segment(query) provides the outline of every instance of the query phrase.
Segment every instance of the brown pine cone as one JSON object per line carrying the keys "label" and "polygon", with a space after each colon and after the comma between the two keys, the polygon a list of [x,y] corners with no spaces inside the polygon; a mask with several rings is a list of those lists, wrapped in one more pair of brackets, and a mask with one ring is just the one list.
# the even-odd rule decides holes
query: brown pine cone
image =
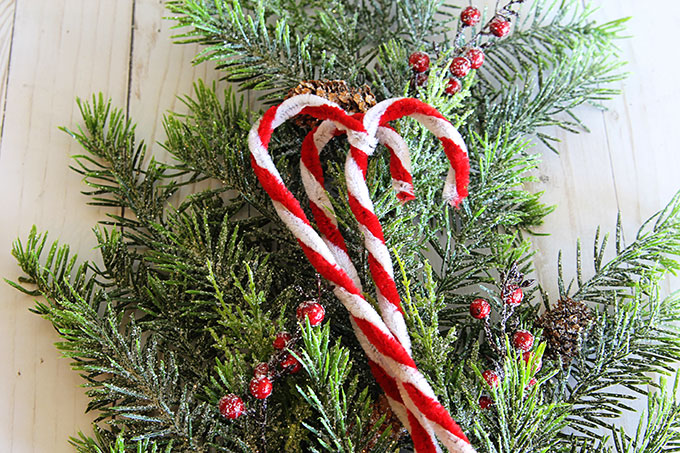
{"label": "brown pine cone", "polygon": [[[297,95],[306,94],[313,94],[329,100],[337,104],[348,113],[356,113],[365,112],[377,103],[376,99],[367,84],[357,89],[348,86],[346,82],[342,80],[308,80],[302,81],[286,95],[286,99]],[[320,123],[320,121],[308,115],[298,115],[293,121],[299,126],[311,129]]]}

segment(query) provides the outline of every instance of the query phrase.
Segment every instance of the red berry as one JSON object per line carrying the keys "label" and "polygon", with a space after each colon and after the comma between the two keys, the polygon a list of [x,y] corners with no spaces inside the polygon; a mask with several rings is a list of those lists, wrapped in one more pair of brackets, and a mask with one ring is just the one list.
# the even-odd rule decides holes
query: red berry
{"label": "red berry", "polygon": [[276,336],[273,342],[273,347],[278,350],[282,350],[285,348],[292,338],[292,336],[287,332],[283,331],[276,334]]}
{"label": "red berry", "polygon": [[532,378],[528,383],[526,390],[527,388],[527,390],[531,388],[532,387],[537,384],[537,380],[534,378]]}
{"label": "red berry", "polygon": [[503,299],[505,303],[511,306],[516,306],[520,304],[523,300],[524,295],[522,289],[518,287],[511,287],[508,294],[503,296]]}
{"label": "red berry", "polygon": [[511,27],[511,23],[505,19],[498,16],[493,19],[489,25],[492,34],[497,37],[504,37],[508,35]]}
{"label": "red berry", "polygon": [[485,410],[494,405],[493,401],[490,397],[486,396],[481,396],[478,401],[479,407],[483,410]]}
{"label": "red berry", "polygon": [[297,308],[296,313],[298,320],[302,321],[306,318],[308,318],[311,326],[316,326],[320,324],[323,320],[325,315],[325,311],[322,305],[318,303],[311,301],[307,301],[300,304]]}
{"label": "red berry", "polygon": [[281,363],[281,367],[294,374],[300,371],[301,367],[300,363],[292,354],[288,354]]}
{"label": "red berry", "polygon": [[461,22],[466,26],[471,26],[475,25],[480,21],[481,17],[481,12],[476,8],[472,6],[468,6],[468,7],[464,9],[461,13],[460,18]]}
{"label": "red berry", "polygon": [[415,75],[415,85],[418,86],[422,86],[426,85],[428,78],[428,74],[426,73],[419,73]]}
{"label": "red berry", "polygon": [[449,95],[454,95],[461,91],[462,87],[461,83],[458,79],[454,78],[450,78],[447,83],[445,90],[445,93]]}
{"label": "red berry", "polygon": [[482,50],[477,48],[471,48],[466,51],[465,56],[470,62],[472,69],[477,69],[481,67],[484,61],[485,56]]}
{"label": "red berry", "polygon": [[471,68],[471,61],[464,57],[457,57],[453,59],[453,60],[449,68],[452,74],[456,77],[461,78],[466,76],[469,72]]}
{"label": "red berry", "polygon": [[265,399],[271,394],[273,386],[271,382],[268,377],[264,376],[255,377],[250,381],[249,388],[250,392],[255,398],[260,399]]}
{"label": "red berry", "polygon": [[218,406],[220,413],[225,417],[229,419],[235,419],[242,415],[245,410],[245,405],[241,398],[234,394],[229,394],[220,398]]}
{"label": "red berry", "polygon": [[490,314],[491,308],[490,304],[485,300],[480,298],[476,298],[470,305],[469,311],[472,317],[476,319],[484,319]]}
{"label": "red berry", "polygon": [[493,387],[497,387],[500,383],[500,378],[497,373],[492,370],[487,370],[482,373],[483,377],[489,386],[493,388]]}
{"label": "red berry", "polygon": [[257,365],[254,369],[253,376],[258,377],[267,376],[269,373],[269,367],[267,363],[266,362],[262,362]]}
{"label": "red berry", "polygon": [[529,332],[525,330],[519,330],[513,334],[512,342],[513,346],[521,351],[525,352],[530,350],[533,346],[534,340],[534,336]]}
{"label": "red berry", "polygon": [[409,64],[414,72],[419,73],[423,73],[429,69],[430,59],[426,53],[422,52],[415,52],[409,56]]}
{"label": "red berry", "polygon": [[[523,352],[522,357],[523,360],[527,366],[532,358],[534,352],[528,351],[525,352]],[[540,371],[542,367],[542,360],[538,360],[538,361],[534,363],[535,371],[536,372]]]}

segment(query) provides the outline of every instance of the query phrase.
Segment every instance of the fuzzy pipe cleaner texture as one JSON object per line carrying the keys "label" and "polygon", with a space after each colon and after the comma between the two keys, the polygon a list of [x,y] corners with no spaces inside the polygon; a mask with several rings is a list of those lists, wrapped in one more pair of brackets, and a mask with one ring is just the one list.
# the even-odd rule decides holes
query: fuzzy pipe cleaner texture
{"label": "fuzzy pipe cleaner texture", "polygon": [[[278,214],[294,235],[311,263],[322,276],[334,284],[334,293],[348,310],[358,339],[369,358],[372,372],[388,397],[395,411],[411,434],[417,453],[440,452],[435,436],[452,452],[471,453],[475,452],[466,436],[437,399],[430,385],[419,371],[410,354],[410,343],[393,274],[391,259],[385,245],[381,227],[374,212],[365,180],[368,156],[372,155],[379,140],[384,141],[400,158],[401,164],[393,166],[393,180],[399,166],[410,177],[406,146],[396,133],[390,138],[386,123],[410,115],[439,137],[451,165],[444,189],[444,198],[456,206],[467,194],[469,167],[466,147],[459,133],[437,110],[415,99],[400,98],[383,101],[361,116],[350,116],[334,103],[314,95],[300,95],[288,99],[281,104],[270,108],[251,130],[248,138],[252,165],[261,184],[269,195]],[[346,164],[346,176],[351,208],[361,227],[370,256],[370,270],[381,300],[382,318],[363,297],[356,270],[352,266],[328,198],[318,196],[323,190],[323,180],[318,153],[332,136],[341,132],[347,133],[350,149]],[[326,241],[311,226],[299,203],[285,185],[268,152],[268,145],[274,129],[296,114],[306,114],[333,124],[333,128],[322,123],[305,141],[303,156],[304,165],[303,180],[316,180],[317,184],[305,185],[311,200],[318,202],[314,215]],[[396,177],[403,181],[403,174]]]}

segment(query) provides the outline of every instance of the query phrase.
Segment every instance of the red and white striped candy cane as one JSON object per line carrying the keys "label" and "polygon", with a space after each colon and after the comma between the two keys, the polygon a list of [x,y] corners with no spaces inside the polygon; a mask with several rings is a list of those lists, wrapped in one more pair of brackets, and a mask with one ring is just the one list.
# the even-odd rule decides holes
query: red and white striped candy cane
{"label": "red and white striped candy cane", "polygon": [[[391,323],[386,321],[387,326],[398,325],[403,321],[399,297],[394,280],[392,262],[384,240],[383,232],[373,207],[365,181],[368,157],[376,150],[358,134],[349,134],[348,138],[351,146],[345,168],[351,210],[359,222],[369,254],[369,265],[377,290],[383,317],[392,316],[396,319]],[[362,120],[369,136],[381,130],[390,121],[409,116],[424,124],[442,143],[451,165],[444,191],[444,198],[457,205],[467,194],[469,168],[466,145],[457,131],[436,109],[415,99],[389,99],[380,103],[367,112]],[[395,375],[402,399],[409,411],[417,416],[421,423],[429,432],[431,428],[448,448],[456,450],[461,446],[460,430],[444,408],[439,403],[427,381],[416,378],[410,381],[413,371],[405,370],[404,376]],[[394,334],[405,344],[398,332]]]}
{"label": "red and white striped candy cane", "polygon": [[[353,280],[357,288],[361,289],[361,283],[356,270],[347,252],[347,248],[343,237],[339,230],[334,209],[325,189],[323,172],[319,153],[333,137],[344,133],[331,121],[325,121],[306,136],[303,140],[300,167],[302,179],[317,226],[324,240],[340,265]],[[393,411],[409,431],[425,431],[425,435],[414,436],[417,441],[427,440],[428,444],[426,448],[420,447],[418,451],[426,451],[436,446],[433,432],[428,432],[405,406],[401,397],[397,382],[378,363],[382,359],[358,328],[354,325],[356,335],[367,353],[373,374],[385,390],[387,399]],[[400,136],[390,128],[379,126],[377,135],[379,142],[384,144],[391,152],[391,159],[408,158],[408,147]],[[397,165],[391,165],[393,176],[393,186],[397,189],[401,199],[407,200],[413,197],[413,189],[411,183],[410,158],[406,167],[398,160]],[[355,119],[363,118],[363,114],[354,114]]]}
{"label": "red and white striped candy cane", "polygon": [[[370,142],[363,125],[345,114],[340,108],[325,100],[311,95],[304,95],[289,99],[277,107],[272,107],[254,127],[249,135],[249,145],[251,152],[251,162],[260,182],[271,197],[278,214],[294,234],[311,263],[323,277],[334,283],[336,295],[350,312],[353,325],[361,332],[360,339],[369,356],[376,356],[383,367],[379,369],[399,383],[401,395],[409,398],[408,405],[418,418],[431,421],[440,438],[447,447],[456,452],[474,452],[467,439],[443,407],[437,402],[431,389],[424,378],[418,371],[409,353],[394,337],[378,315],[362,296],[360,291],[345,270],[340,267],[328,247],[310,225],[298,202],[285,186],[267,151],[267,147],[273,130],[287,119],[299,113],[309,114],[322,119],[332,119],[341,128],[345,128],[354,143]],[[438,451],[438,447],[423,437],[422,426],[411,416],[411,433],[418,451]],[[351,137],[354,133],[364,135],[354,141]],[[385,388],[387,383],[378,381]]]}
{"label": "red and white striped candy cane", "polygon": [[[327,197],[323,185],[323,178],[319,156],[319,152],[332,137],[338,133],[337,129],[329,122],[324,122],[319,128],[308,135],[303,144],[303,153],[301,169],[307,192],[314,212],[322,212],[322,219],[316,219],[322,234],[327,235],[327,228],[331,227],[329,236],[335,237],[335,244],[339,245],[346,257],[346,251],[342,237],[337,229],[337,224],[330,201]],[[418,408],[409,395],[402,382],[393,381],[380,383],[383,388],[394,388],[402,394],[403,398],[392,395],[395,401],[390,401],[396,413],[400,413],[396,409],[395,404],[406,402],[410,410],[408,415],[416,414],[424,430],[428,432],[433,441],[434,436],[431,430],[433,428],[443,437],[447,437],[447,430],[431,422]],[[373,224],[377,226],[377,234],[371,239],[371,234],[364,226],[363,230],[367,241],[375,240],[377,235],[382,241],[382,231],[377,218],[373,212],[373,207],[368,196],[368,189],[365,185],[366,154],[363,155],[361,172],[354,172],[362,175],[353,180],[349,180],[351,172],[347,171],[348,186],[357,188],[366,194],[367,205],[362,207],[363,212],[359,213],[363,218],[372,217]],[[448,149],[450,155],[458,154],[456,162],[461,161],[460,157],[466,158],[466,149],[461,137],[445,119],[441,127],[435,130],[437,135],[443,137],[446,145],[452,142],[458,149]],[[394,131],[381,126],[376,130],[379,141],[389,143],[393,160],[396,153],[392,150],[397,150],[403,160],[404,153],[408,158],[408,151],[404,142]],[[376,266],[382,266],[376,259],[372,268],[374,279],[378,288],[384,287],[388,284],[392,283],[396,294],[396,287],[393,280],[386,283],[385,279],[392,279],[391,270],[393,266],[383,240],[380,244],[373,244],[374,247],[382,247],[382,256],[387,257],[390,274],[388,276],[383,267],[376,272]],[[393,104],[398,101],[403,105],[408,102],[407,108],[413,110],[404,112],[403,107],[400,111],[406,113],[423,116],[435,114],[441,117],[435,110],[419,101],[411,100],[392,100]],[[374,374],[379,381],[391,378],[383,371],[374,369]],[[383,319],[387,316],[394,316],[398,313],[390,312],[389,308],[394,305],[385,303],[389,310],[383,312]],[[427,392],[420,396],[434,398],[434,394],[428,389],[420,389]],[[467,173],[467,166],[457,168],[458,173]],[[355,155],[362,155],[359,149],[354,149],[354,153],[348,159]],[[392,114],[396,109],[387,109],[387,115]],[[465,187],[461,185],[460,192],[465,193]],[[460,178],[461,182],[467,183],[466,178]],[[373,153],[373,148],[368,148],[369,153]],[[373,369],[378,363],[371,363]],[[381,361],[370,356],[373,361]],[[324,211],[318,207],[323,205]],[[380,374],[385,375],[380,380]],[[313,172],[307,169],[313,168]],[[359,145],[364,146],[364,142]]]}

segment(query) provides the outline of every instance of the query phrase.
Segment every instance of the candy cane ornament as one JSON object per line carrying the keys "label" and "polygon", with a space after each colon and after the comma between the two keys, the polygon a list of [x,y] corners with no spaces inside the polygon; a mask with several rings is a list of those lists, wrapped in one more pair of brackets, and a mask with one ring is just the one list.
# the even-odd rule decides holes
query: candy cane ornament
{"label": "candy cane ornament", "polygon": [[[339,127],[347,130],[350,141],[358,149],[367,149],[375,146],[375,137],[367,134],[363,123],[348,116],[340,108],[321,98],[309,94],[289,99],[279,106],[270,108],[260,121],[255,124],[249,135],[249,145],[251,152],[251,162],[260,182],[271,197],[278,214],[294,234],[310,261],[322,276],[334,283],[336,295],[350,312],[353,325],[361,334],[360,339],[369,356],[375,357],[385,373],[399,384],[401,396],[411,411],[409,428],[418,451],[438,451],[438,447],[430,442],[423,426],[428,430],[434,429],[444,444],[454,452],[474,452],[467,439],[446,411],[437,401],[428,383],[418,371],[410,355],[403,346],[392,334],[381,318],[365,300],[347,272],[340,266],[326,244],[313,229],[295,198],[285,186],[267,151],[268,143],[275,128],[289,118],[299,113],[309,114],[320,119],[331,119]],[[386,123],[389,116],[382,111],[380,117]],[[384,382],[379,382],[385,388]]]}
{"label": "candy cane ornament", "polygon": [[[340,265],[353,280],[357,288],[361,289],[361,283],[356,270],[347,252],[347,248],[343,237],[339,230],[333,206],[325,191],[324,178],[320,157],[320,152],[332,138],[343,133],[332,121],[325,121],[307,135],[302,144],[300,168],[303,183],[310,202],[310,207],[323,240],[328,246]],[[437,451],[437,447],[434,432],[422,426],[421,422],[405,406],[396,380],[389,375],[379,363],[382,359],[354,322],[352,324],[358,339],[368,356],[372,373],[383,389],[391,408],[409,432],[419,432],[413,437],[418,451]],[[390,128],[379,127],[377,134],[378,140],[390,150],[391,158],[399,160],[396,165],[391,165],[393,177],[393,185],[402,195],[401,199],[409,199],[413,197],[413,188],[411,183],[410,160],[405,167],[400,161],[408,157],[408,149],[402,138]],[[352,116],[360,120],[364,114],[356,114]]]}
{"label": "candy cane ornament", "polygon": [[[323,178],[319,156],[321,150],[331,138],[340,132],[330,121],[326,121],[307,136],[302,145],[301,171],[310,203],[322,235],[335,237],[334,244],[345,250],[344,241],[338,230],[332,206],[323,187]],[[361,167],[356,163],[353,172],[351,167],[346,169],[347,185],[349,189],[353,188],[365,195],[355,197],[367,200],[366,205],[357,207],[357,202],[350,204],[358,217],[373,223],[373,233],[362,225],[368,248],[372,245],[374,250],[378,247],[383,263],[387,260],[387,266],[383,265],[374,258],[370,266],[380,296],[380,288],[391,284],[396,294],[396,287],[393,280],[391,259],[382,239],[382,231],[368,195],[368,189],[365,185],[365,173],[368,155],[373,153],[374,147],[366,148],[366,140],[360,140],[357,144],[368,151],[362,154],[361,150],[353,146],[348,159],[351,166],[353,156],[358,155],[362,162]],[[393,410],[399,415],[403,410],[401,405],[405,404],[409,422],[414,428],[422,427],[423,435],[431,438],[434,445],[434,451],[438,451],[434,438],[434,430],[443,438],[452,435],[449,431],[428,419],[413,400],[403,382],[392,379],[382,368],[378,369],[380,360],[369,355],[374,376],[385,390]],[[398,119],[393,112],[398,111],[405,115],[413,115],[421,119],[430,115],[434,109],[418,101],[407,99],[395,99],[386,101],[393,104],[400,103],[396,108],[388,106],[380,111],[384,118]],[[467,162],[465,145],[460,136],[445,119],[442,126],[435,129],[435,135],[445,138],[444,145],[454,149],[447,149],[449,156],[456,156],[451,162]],[[376,132],[379,141],[386,144],[392,155],[390,164],[392,171],[395,156],[399,156],[400,161],[408,157],[408,150],[402,138],[391,129],[378,126]],[[443,409],[436,400],[429,386],[426,382],[423,388],[426,392],[418,395],[441,412]],[[458,182],[462,184],[459,192],[466,193],[467,177],[458,177]],[[386,316],[401,316],[401,310],[397,313],[387,310],[381,305],[384,320]],[[458,174],[466,175],[469,168],[459,166]],[[396,305],[399,309],[400,301],[396,295]],[[315,214],[323,210],[321,219]],[[431,450],[427,448],[421,449],[415,448],[420,451]],[[393,392],[388,392],[386,388],[392,388]],[[388,265],[389,273],[384,270]],[[435,109],[435,115],[441,116]],[[412,185],[408,191],[412,194]],[[355,271],[350,261],[351,270]],[[395,306],[390,303],[386,307]],[[450,128],[447,132],[446,123]],[[361,343],[362,338],[357,334]],[[451,442],[455,444],[455,437]]]}

